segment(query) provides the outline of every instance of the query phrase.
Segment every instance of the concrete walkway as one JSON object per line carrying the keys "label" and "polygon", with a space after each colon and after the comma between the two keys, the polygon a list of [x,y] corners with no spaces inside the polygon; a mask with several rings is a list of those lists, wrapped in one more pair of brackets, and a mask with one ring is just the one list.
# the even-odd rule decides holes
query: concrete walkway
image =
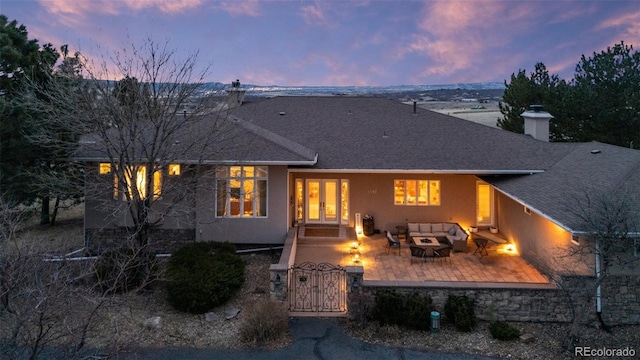
{"label": "concrete walkway", "polygon": [[339,325],[337,319],[301,318],[294,318],[290,320],[289,327],[292,337],[292,343],[287,347],[276,350],[263,350],[259,349],[241,350],[191,349],[147,349],[141,350],[134,354],[129,354],[118,357],[125,359],[159,359],[197,360],[204,359],[267,360],[295,359],[300,360],[310,359],[319,360],[347,360],[351,359],[384,360],[399,359],[408,360],[417,359],[450,360],[468,360],[472,359],[487,360],[496,358],[474,355],[446,353],[434,351],[423,351],[369,344],[347,336]]}

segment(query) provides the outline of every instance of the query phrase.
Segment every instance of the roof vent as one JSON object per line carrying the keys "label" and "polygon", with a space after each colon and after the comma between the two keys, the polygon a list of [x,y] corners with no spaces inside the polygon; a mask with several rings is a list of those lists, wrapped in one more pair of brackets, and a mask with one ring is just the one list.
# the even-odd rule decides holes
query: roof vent
{"label": "roof vent", "polygon": [[597,154],[601,153],[601,150],[597,149],[593,149],[595,150],[591,150],[591,154]]}
{"label": "roof vent", "polygon": [[286,113],[283,111],[279,113],[280,116],[284,116]]}

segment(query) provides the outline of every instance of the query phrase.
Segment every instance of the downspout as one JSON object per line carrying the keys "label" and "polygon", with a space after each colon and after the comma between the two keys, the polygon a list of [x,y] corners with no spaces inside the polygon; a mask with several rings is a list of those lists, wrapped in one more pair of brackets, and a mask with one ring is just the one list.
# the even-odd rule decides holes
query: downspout
{"label": "downspout", "polygon": [[601,285],[599,281],[601,273],[600,256],[600,250],[599,241],[600,240],[596,239],[595,246],[596,251],[595,254],[595,268],[598,285],[596,289],[596,311],[598,315],[601,314],[602,310],[601,305]]}

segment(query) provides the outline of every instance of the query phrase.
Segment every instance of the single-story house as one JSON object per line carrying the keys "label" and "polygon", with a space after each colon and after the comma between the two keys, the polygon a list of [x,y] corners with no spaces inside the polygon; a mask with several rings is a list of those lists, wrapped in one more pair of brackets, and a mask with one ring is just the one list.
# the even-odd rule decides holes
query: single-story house
{"label": "single-story house", "polygon": [[[365,214],[374,217],[376,229],[386,230],[410,222],[456,222],[463,228],[496,226],[505,238],[516,246],[521,256],[545,271],[558,265],[553,262],[559,248],[569,249],[579,244],[587,229],[572,209],[573,198],[593,191],[640,186],[640,151],[599,143],[548,143],[548,114],[536,109],[525,115],[527,135],[517,134],[377,97],[312,96],[308,97],[278,97],[247,102],[230,112],[225,121],[233,126],[226,143],[234,142],[236,147],[221,147],[198,161],[198,166],[215,170],[212,175],[191,183],[193,196],[190,211],[159,221],[161,231],[156,236],[159,243],[169,237],[172,241],[224,241],[249,245],[283,244],[290,229],[298,224],[328,224],[345,227],[357,227]],[[108,237],[118,236],[118,229],[126,225],[126,217],[102,206],[88,193],[86,204],[85,229],[87,246],[97,246]],[[87,187],[110,159],[94,149],[79,149],[76,157],[87,164]],[[162,185],[188,177],[179,168],[193,163],[193,159],[181,158],[166,169],[167,180]],[[108,181],[103,183],[107,194],[117,191],[117,185]],[[173,173],[177,180],[168,179]]]}

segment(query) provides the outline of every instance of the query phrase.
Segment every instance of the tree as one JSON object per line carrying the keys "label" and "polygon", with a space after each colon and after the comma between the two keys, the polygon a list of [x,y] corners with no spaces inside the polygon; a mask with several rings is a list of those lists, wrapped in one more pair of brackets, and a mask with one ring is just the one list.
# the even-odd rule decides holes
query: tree
{"label": "tree", "polygon": [[569,82],[559,79],[557,75],[550,75],[543,63],[536,64],[536,70],[528,78],[524,70],[520,70],[517,75],[512,74],[510,83],[505,83],[504,103],[500,103],[500,110],[504,117],[498,120],[498,126],[505,130],[523,133],[523,120],[520,115],[529,105],[540,104],[555,117],[550,124],[550,140],[555,141],[567,141],[580,142],[597,141],[627,147],[640,143],[640,54],[622,42],[600,53],[595,53],[588,59],[584,54],[576,67],[574,79]]}
{"label": "tree", "polygon": [[[598,289],[609,275],[624,273],[628,270],[632,269],[640,263],[640,258],[637,253],[638,245],[638,226],[640,222],[640,210],[637,205],[640,200],[640,194],[637,189],[630,187],[621,187],[608,191],[601,191],[585,190],[579,195],[572,197],[568,209],[581,223],[583,236],[578,245],[574,245],[566,251],[563,258],[570,258],[578,261],[582,264],[586,264],[595,276],[580,277],[580,282],[574,282],[573,286],[566,289],[575,307],[573,320],[568,347],[572,348],[575,341],[579,338],[580,326],[589,314],[593,314],[591,304],[597,295]],[[596,316],[605,330],[608,329],[597,308]]]}
{"label": "tree", "polygon": [[0,125],[0,187],[6,200],[13,204],[23,203],[30,204],[35,200],[38,194],[31,185],[30,178],[28,171],[41,165],[39,160],[44,151],[30,143],[27,138],[35,129],[28,110],[20,100],[25,78],[29,77],[32,81],[42,84],[47,80],[59,56],[51,44],[46,44],[41,47],[36,39],[28,39],[28,34],[24,25],[20,25],[14,20],[9,23],[6,16],[0,14],[0,51],[2,55],[0,63],[0,115],[3,119]]}
{"label": "tree", "polygon": [[[227,113],[218,106],[219,97],[204,88],[204,79],[209,75],[209,66],[197,72],[197,53],[188,55],[183,60],[172,50],[149,39],[140,48],[133,46],[113,55],[111,65],[105,61],[97,68],[82,58],[83,79],[76,79],[74,91],[69,92],[67,83],[62,84],[58,78],[43,88],[32,82],[31,97],[26,97],[39,113],[46,114],[46,121],[70,135],[67,142],[59,142],[56,146],[68,153],[75,152],[76,159],[91,161],[85,175],[92,180],[86,183],[86,206],[102,210],[111,224],[127,230],[127,239],[122,239],[122,246],[131,248],[148,272],[151,265],[147,260],[150,242],[150,232],[168,220],[174,223],[192,222],[198,180],[213,169],[202,166],[205,158],[210,159],[221,146],[226,150],[245,145],[227,134],[238,125],[225,120]],[[107,80],[115,78],[123,79],[118,82]],[[170,174],[179,175],[179,179],[171,178]],[[82,140],[79,144],[75,141],[79,136]]]}
{"label": "tree", "polygon": [[[562,80],[556,75],[550,75],[546,67],[542,62],[535,65],[535,71],[528,77],[525,70],[519,70],[518,74],[512,74],[510,83],[505,82],[505,91],[503,97],[504,102],[499,103],[500,110],[504,117],[498,120],[497,126],[505,130],[520,133],[524,133],[524,121],[521,115],[523,112],[527,111],[530,105],[543,105],[547,111],[549,111],[557,117],[558,110],[562,109],[560,98],[561,100],[566,88],[566,82]],[[552,126],[550,136],[553,140],[563,137],[554,126]]]}
{"label": "tree", "polygon": [[583,54],[575,69],[574,84],[576,92],[576,118],[581,121],[581,127],[588,135],[588,139],[626,147],[640,144],[640,53],[634,51],[632,47],[621,42],[599,53],[594,53],[589,59]]}
{"label": "tree", "polygon": [[[84,172],[80,164],[68,161],[70,156],[69,148],[58,144],[77,143],[79,136],[78,131],[70,131],[54,122],[49,122],[47,116],[41,112],[48,109],[32,106],[31,101],[32,97],[42,97],[46,99],[47,96],[37,93],[29,94],[27,89],[21,95],[28,94],[19,100],[24,101],[23,107],[31,109],[29,120],[34,130],[24,136],[31,147],[39,149],[38,165],[24,171],[30,177],[30,185],[38,195],[42,203],[40,224],[55,224],[57,214],[63,203],[67,206],[75,205],[81,201],[84,192],[83,185]],[[68,94],[82,89],[82,65],[79,52],[70,57],[68,48],[65,44],[60,50],[62,54],[62,61],[45,82],[37,82],[28,77],[25,81],[28,88],[38,88],[47,89],[53,80]],[[53,213],[50,214],[50,199],[55,199]],[[29,82],[42,85],[28,87]]]}

